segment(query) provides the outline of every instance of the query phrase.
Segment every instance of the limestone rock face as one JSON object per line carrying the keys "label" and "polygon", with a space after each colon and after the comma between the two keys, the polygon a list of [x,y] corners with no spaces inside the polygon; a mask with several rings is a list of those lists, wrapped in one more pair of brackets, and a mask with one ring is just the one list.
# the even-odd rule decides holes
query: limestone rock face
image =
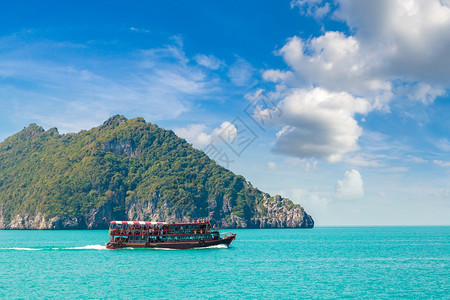
{"label": "limestone rock face", "polygon": [[77,218],[65,219],[58,217],[54,217],[47,220],[42,213],[39,213],[34,216],[31,216],[27,214],[23,215],[18,215],[13,218],[9,223],[5,224],[2,222],[0,222],[0,229],[67,229],[80,227]]}
{"label": "limestone rock face", "polygon": [[[293,206],[289,200],[281,198],[280,196],[276,196],[271,199],[262,200],[262,207],[258,206],[257,208],[261,215],[252,218],[252,225],[257,228],[314,228],[314,221],[311,216],[306,213],[300,206]],[[265,210],[266,214],[262,214]]]}
{"label": "limestone rock face", "polygon": [[221,226],[223,228],[246,228],[253,227],[252,224],[250,224],[244,219],[240,217],[233,214],[231,214],[229,218],[222,218],[219,223],[221,223],[220,227]]}
{"label": "limestone rock face", "polygon": [[[9,222],[5,222],[1,208],[0,210],[0,229],[105,229],[108,225],[107,221],[116,220],[145,220],[175,222],[187,222],[192,220],[181,209],[170,209],[170,204],[166,201],[162,201],[157,208],[156,194],[152,198],[146,201],[131,201],[126,208],[126,215],[121,216],[114,212],[114,204],[108,203],[96,209],[91,210],[87,216],[69,218],[55,217],[48,219],[41,212],[34,216],[28,215],[18,215]],[[227,198],[211,201],[210,204],[220,202],[220,216],[213,216],[213,222],[222,228],[314,228],[314,222],[312,217],[305,212],[299,205],[293,205],[292,202],[279,196],[262,199],[257,207],[255,216],[248,220],[234,214],[230,202]]]}
{"label": "limestone rock face", "polygon": [[107,152],[111,152],[117,155],[124,156],[138,157],[141,153],[141,151],[132,141],[122,140],[120,141],[113,141],[106,143],[102,145],[102,149]]}

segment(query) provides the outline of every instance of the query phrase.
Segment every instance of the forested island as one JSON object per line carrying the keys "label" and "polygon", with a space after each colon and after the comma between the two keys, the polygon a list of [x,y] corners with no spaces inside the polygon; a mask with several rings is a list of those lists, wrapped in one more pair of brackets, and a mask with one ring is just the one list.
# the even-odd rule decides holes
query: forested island
{"label": "forested island", "polygon": [[0,143],[0,229],[107,229],[107,220],[151,220],[180,222],[207,216],[212,212],[214,221],[223,228],[313,228],[314,222],[301,206],[277,195],[271,196],[252,186],[244,177],[237,175],[217,164],[204,153],[175,135],[173,131],[163,129],[140,118],[128,120],[123,116],[115,115],[98,127],[76,133],[60,134],[56,128],[45,130],[36,124],[32,124]]}

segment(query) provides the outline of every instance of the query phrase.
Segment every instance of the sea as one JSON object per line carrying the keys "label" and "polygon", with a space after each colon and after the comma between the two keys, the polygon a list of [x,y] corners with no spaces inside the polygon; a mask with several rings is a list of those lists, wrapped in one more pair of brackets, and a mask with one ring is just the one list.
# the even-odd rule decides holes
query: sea
{"label": "sea", "polygon": [[450,226],[429,226],[425,227],[317,227],[313,229],[247,229],[231,230],[238,235],[229,248],[217,247],[202,249],[179,250],[131,249],[107,250],[104,246],[108,238],[108,232],[104,230],[57,230],[0,230],[0,299],[272,299],[450,299]]}

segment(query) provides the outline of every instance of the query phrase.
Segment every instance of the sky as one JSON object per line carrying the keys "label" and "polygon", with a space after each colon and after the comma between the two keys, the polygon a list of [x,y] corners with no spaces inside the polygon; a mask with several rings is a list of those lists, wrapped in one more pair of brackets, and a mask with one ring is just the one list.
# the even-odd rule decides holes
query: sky
{"label": "sky", "polygon": [[97,127],[116,113],[131,118],[142,116],[146,121],[172,130],[222,165],[243,176],[255,186],[273,195],[278,194],[302,205],[319,226],[384,225],[450,225],[450,2],[446,0],[380,0],[207,1],[4,1],[0,0],[0,142],[34,122],[48,130],[56,126],[61,134]]}

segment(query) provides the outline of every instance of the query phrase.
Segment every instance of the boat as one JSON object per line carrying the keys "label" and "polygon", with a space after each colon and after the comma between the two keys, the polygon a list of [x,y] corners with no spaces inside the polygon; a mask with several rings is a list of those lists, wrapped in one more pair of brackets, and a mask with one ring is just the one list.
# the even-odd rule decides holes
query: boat
{"label": "boat", "polygon": [[228,247],[237,235],[230,232],[220,234],[216,227],[211,225],[209,218],[203,218],[195,221],[196,222],[178,223],[155,222],[141,221],[111,221],[109,224],[109,241],[106,245],[106,249],[135,248],[154,248],[177,249],[182,249],[201,248],[222,245]]}

